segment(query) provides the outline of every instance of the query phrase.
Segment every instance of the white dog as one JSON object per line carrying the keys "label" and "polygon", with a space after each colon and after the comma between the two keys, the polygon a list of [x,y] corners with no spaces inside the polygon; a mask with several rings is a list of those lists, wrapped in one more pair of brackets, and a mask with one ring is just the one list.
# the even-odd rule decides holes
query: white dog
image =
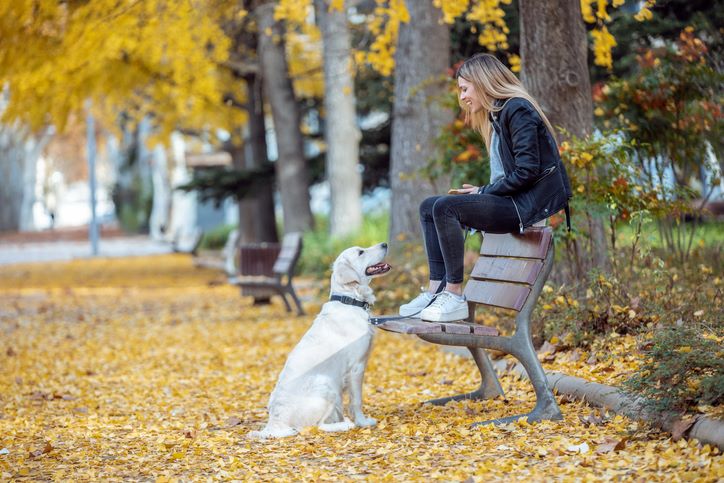
{"label": "white dog", "polygon": [[[374,419],[366,417],[362,411],[362,387],[364,374],[372,342],[373,330],[369,323],[368,307],[376,301],[369,283],[373,277],[385,274],[391,267],[383,261],[387,251],[387,243],[382,243],[369,248],[351,247],[342,252],[333,264],[330,301],[325,303],[312,325],[289,355],[268,403],[269,420],[263,430],[250,432],[249,436],[255,438],[283,437],[294,435],[303,427],[316,426],[325,431],[345,431],[357,426],[372,426],[377,423]],[[348,412],[353,422],[344,416],[343,405],[343,394],[346,390],[349,396]]]}

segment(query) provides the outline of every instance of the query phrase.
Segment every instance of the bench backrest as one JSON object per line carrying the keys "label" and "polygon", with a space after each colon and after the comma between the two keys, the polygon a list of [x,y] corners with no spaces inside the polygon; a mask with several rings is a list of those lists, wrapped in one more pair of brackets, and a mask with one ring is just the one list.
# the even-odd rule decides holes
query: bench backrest
{"label": "bench backrest", "polygon": [[523,307],[543,267],[543,261],[552,245],[552,229],[548,227],[527,229],[523,235],[503,234],[485,234],[481,245],[480,256],[473,269],[463,292],[470,302],[520,311]]}
{"label": "bench backrest", "polygon": [[273,273],[280,276],[285,275],[291,276],[301,252],[302,246],[302,234],[298,232],[292,232],[284,235],[282,242],[281,249],[274,264],[273,269]]}

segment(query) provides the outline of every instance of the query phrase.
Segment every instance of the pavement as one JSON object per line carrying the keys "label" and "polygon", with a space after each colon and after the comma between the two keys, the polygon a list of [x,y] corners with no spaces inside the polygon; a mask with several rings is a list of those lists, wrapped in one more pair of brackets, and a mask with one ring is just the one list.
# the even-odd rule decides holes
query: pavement
{"label": "pavement", "polygon": [[[3,233],[0,237],[0,265],[56,261],[65,261],[93,257],[91,245],[87,238],[87,228],[77,228],[51,231],[37,232]],[[173,247],[171,243],[152,240],[149,236],[137,235],[128,235],[116,230],[102,230],[98,246],[98,257],[124,257],[173,253]]]}

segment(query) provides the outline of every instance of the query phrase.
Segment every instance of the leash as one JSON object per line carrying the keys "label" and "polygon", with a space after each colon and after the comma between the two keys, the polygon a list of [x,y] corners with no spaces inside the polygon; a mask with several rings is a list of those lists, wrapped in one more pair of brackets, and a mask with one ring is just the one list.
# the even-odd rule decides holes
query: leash
{"label": "leash", "polygon": [[405,316],[385,317],[387,316],[370,317],[369,323],[374,326],[377,326],[387,322],[396,320],[409,319],[414,317],[421,313],[425,309],[421,309],[421,310],[413,314]]}
{"label": "leash", "polygon": [[[437,296],[441,291],[439,287],[432,300],[424,307],[418,311],[412,314],[405,316],[393,316],[395,317],[388,316],[370,317],[370,325],[377,326],[390,321],[409,319],[413,318],[418,315],[426,308],[433,303]],[[444,288],[444,285],[441,286]]]}

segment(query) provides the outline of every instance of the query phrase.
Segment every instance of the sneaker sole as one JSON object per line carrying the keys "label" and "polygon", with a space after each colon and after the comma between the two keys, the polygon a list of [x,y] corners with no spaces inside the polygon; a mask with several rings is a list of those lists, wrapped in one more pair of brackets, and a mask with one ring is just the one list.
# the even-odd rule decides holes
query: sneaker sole
{"label": "sneaker sole", "polygon": [[470,312],[461,310],[459,311],[450,313],[429,315],[422,313],[420,315],[420,319],[431,322],[453,322],[463,320],[468,318]]}

